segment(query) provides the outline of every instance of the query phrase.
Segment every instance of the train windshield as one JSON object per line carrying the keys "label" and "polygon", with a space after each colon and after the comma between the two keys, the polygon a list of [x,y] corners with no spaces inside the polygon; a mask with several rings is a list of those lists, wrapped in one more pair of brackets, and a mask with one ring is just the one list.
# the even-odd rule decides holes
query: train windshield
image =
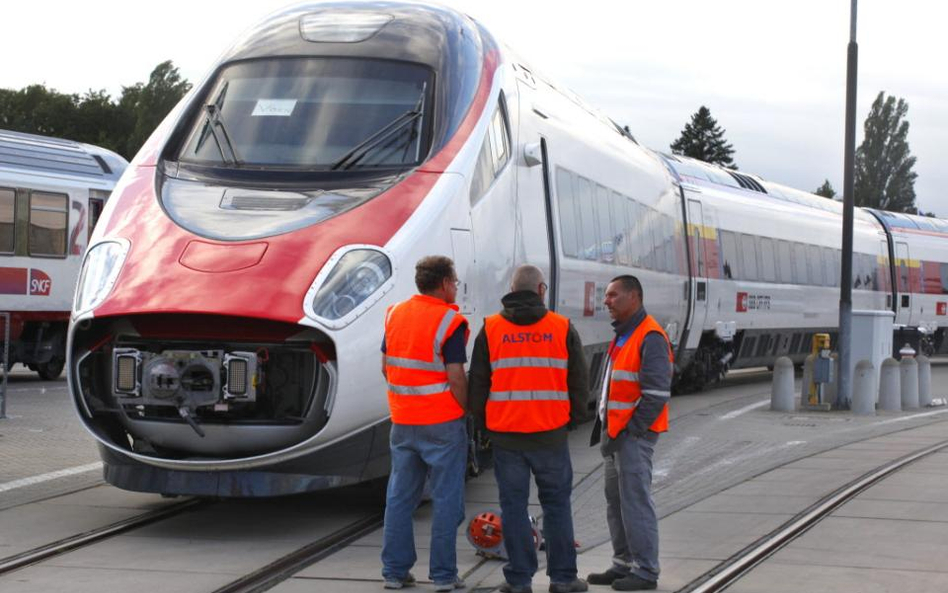
{"label": "train windshield", "polygon": [[235,63],[221,70],[203,106],[191,123],[187,139],[178,155],[179,161],[205,166],[231,168],[336,171],[370,168],[378,169],[405,168],[420,164],[426,155],[431,116],[432,74],[426,67],[408,63],[369,59],[282,58]]}

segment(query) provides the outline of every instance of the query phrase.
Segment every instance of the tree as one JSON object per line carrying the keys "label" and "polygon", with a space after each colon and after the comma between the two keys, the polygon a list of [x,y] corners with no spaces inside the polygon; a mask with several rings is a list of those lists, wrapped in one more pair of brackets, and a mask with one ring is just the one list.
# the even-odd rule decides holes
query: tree
{"label": "tree", "polygon": [[139,83],[123,88],[121,95],[116,102],[103,90],[98,91],[90,90],[82,95],[60,93],[41,84],[31,85],[20,90],[0,89],[0,129],[58,137],[98,145],[114,151],[130,160],[155,128],[191,87],[169,60],[160,64],[152,71],[147,84]]}
{"label": "tree", "polygon": [[911,156],[907,139],[910,124],[904,120],[908,110],[908,104],[901,98],[886,95],[882,90],[873,103],[864,125],[864,138],[855,155],[854,203],[858,206],[876,208],[889,211],[914,213],[916,210],[914,184],[917,174],[912,170],[917,158]]}
{"label": "tree", "polygon": [[683,130],[680,137],[670,146],[673,154],[689,156],[710,163],[719,164],[737,170],[737,166],[732,159],[734,152],[732,145],[724,140],[724,134],[726,130],[722,129],[711,115],[707,107],[701,106]]}
{"label": "tree", "polygon": [[191,88],[191,84],[180,76],[179,71],[170,60],[160,63],[151,73],[147,84],[139,84],[123,88],[122,102],[129,109],[134,121],[132,132],[128,140],[128,152],[133,155],[142,145],[170,111]]}
{"label": "tree", "polygon": [[814,191],[815,194],[823,197],[831,199],[835,198],[836,194],[834,189],[828,179],[826,179],[823,184]]}

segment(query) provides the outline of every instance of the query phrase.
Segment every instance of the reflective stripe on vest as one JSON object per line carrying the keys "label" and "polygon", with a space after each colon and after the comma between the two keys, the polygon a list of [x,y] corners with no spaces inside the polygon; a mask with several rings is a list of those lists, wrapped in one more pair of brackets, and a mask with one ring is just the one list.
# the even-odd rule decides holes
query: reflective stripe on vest
{"label": "reflective stripe on vest", "polygon": [[386,354],[384,358],[388,383],[388,398],[393,424],[435,424],[460,418],[465,413],[451,393],[442,351],[445,340],[466,320],[450,305],[439,299],[422,295],[418,295],[389,309],[386,316]]}
{"label": "reflective stripe on vest", "polygon": [[486,423],[489,430],[500,432],[541,432],[560,428],[569,422],[570,404],[567,382],[568,366],[568,353],[566,342],[569,329],[569,319],[549,311],[538,322],[528,325],[517,325],[496,314],[485,319],[485,331],[491,364],[491,388],[486,406]]}
{"label": "reflective stripe on vest", "polygon": [[[608,398],[606,406],[607,432],[611,438],[616,438],[627,426],[640,402],[643,393],[664,399],[670,398],[670,392],[658,390],[647,390],[643,392],[639,380],[639,372],[641,368],[641,349],[645,338],[649,333],[656,332],[662,335],[668,345],[669,360],[673,360],[673,356],[667,336],[659,324],[651,316],[646,315],[645,319],[640,323],[626,342],[616,354],[610,379]],[[663,432],[668,430],[668,404],[666,403],[658,417],[648,429],[656,432]]]}

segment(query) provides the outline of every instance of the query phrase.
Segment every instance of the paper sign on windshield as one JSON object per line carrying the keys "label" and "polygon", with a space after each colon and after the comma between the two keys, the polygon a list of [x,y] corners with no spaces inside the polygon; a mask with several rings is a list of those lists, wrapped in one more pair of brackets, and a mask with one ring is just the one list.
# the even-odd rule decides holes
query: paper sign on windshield
{"label": "paper sign on windshield", "polygon": [[297,102],[297,100],[274,99],[260,99],[257,102],[251,116],[266,116],[287,117],[291,116]]}

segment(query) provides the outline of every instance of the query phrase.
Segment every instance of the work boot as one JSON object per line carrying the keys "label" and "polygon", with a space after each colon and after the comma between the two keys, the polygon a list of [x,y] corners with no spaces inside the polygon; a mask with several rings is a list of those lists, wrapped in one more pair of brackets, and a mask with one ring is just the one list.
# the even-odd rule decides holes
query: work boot
{"label": "work boot", "polygon": [[602,573],[590,573],[587,578],[589,584],[598,585],[610,585],[615,581],[628,575],[624,573],[620,572],[613,567],[611,567]]}
{"label": "work boot", "polygon": [[586,581],[580,578],[578,578],[568,583],[551,583],[549,587],[549,593],[576,593],[588,591],[588,585]]}
{"label": "work boot", "polygon": [[512,585],[508,583],[504,583],[504,584],[500,586],[499,591],[502,593],[532,593],[532,589],[531,585]]}
{"label": "work boot", "polygon": [[624,591],[653,590],[657,588],[657,581],[653,581],[645,579],[634,574],[630,574],[622,578],[613,581],[612,586],[614,590]]}

